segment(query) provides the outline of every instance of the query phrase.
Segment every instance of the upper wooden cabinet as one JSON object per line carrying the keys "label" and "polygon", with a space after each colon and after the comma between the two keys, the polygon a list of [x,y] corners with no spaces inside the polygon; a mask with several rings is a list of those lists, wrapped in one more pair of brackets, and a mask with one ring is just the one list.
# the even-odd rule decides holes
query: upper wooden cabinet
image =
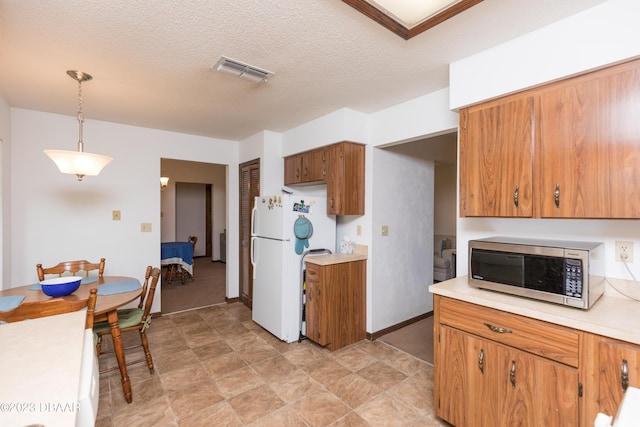
{"label": "upper wooden cabinet", "polygon": [[531,96],[513,96],[498,101],[467,108],[462,111],[460,117],[460,210],[462,216],[529,217],[533,215],[532,195],[533,149],[533,100]]}
{"label": "upper wooden cabinet", "polygon": [[640,119],[640,62],[634,61],[553,85],[541,91],[538,97],[537,124],[540,177],[540,217],[580,218],[640,218]]}
{"label": "upper wooden cabinet", "polygon": [[286,157],[284,161],[284,185],[307,184],[326,182],[327,186],[327,213],[337,215],[364,215],[364,192],[365,184],[364,180],[365,156],[365,145],[351,142],[342,142]]}
{"label": "upper wooden cabinet", "polygon": [[290,156],[285,158],[285,185],[320,182],[326,180],[326,150],[322,148]]}
{"label": "upper wooden cabinet", "polygon": [[640,120],[640,61],[633,61],[530,90],[525,92],[463,109],[460,114],[460,211],[462,216],[562,218],[640,218]]}
{"label": "upper wooden cabinet", "polygon": [[327,187],[327,213],[338,215],[364,215],[364,184],[365,146],[360,144],[344,142],[330,146],[328,150],[329,156]]}

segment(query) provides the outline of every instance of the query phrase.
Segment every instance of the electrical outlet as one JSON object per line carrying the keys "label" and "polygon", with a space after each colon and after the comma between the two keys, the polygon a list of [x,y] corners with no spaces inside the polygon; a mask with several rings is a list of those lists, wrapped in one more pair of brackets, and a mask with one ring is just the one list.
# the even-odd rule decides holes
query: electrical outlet
{"label": "electrical outlet", "polygon": [[381,228],[381,236],[388,236],[388,226],[386,225],[382,225]]}
{"label": "electrical outlet", "polygon": [[633,253],[634,249],[633,246],[633,242],[627,241],[615,241],[615,260],[619,262],[623,262],[632,263],[633,261]]}

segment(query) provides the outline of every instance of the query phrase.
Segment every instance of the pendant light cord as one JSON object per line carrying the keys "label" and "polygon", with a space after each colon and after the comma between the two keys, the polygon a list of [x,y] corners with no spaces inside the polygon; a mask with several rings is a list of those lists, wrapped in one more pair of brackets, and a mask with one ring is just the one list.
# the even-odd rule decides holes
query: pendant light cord
{"label": "pendant light cord", "polygon": [[79,127],[78,152],[84,152],[83,133],[83,128],[84,118],[82,112],[82,79],[78,79],[78,114],[77,116]]}

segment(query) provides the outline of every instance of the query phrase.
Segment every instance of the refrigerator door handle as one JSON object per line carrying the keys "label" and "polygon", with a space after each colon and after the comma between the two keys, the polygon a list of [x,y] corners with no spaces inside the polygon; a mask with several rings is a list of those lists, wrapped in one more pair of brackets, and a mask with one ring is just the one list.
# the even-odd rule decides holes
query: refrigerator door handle
{"label": "refrigerator door handle", "polygon": [[257,209],[257,206],[254,205],[251,212],[251,219],[250,226],[251,226],[250,230],[251,236],[255,236],[256,235],[255,226],[255,221]]}
{"label": "refrigerator door handle", "polygon": [[254,242],[256,239],[256,237],[251,237],[250,242],[250,261],[253,268],[253,278],[255,281],[256,277],[256,267],[254,253]]}

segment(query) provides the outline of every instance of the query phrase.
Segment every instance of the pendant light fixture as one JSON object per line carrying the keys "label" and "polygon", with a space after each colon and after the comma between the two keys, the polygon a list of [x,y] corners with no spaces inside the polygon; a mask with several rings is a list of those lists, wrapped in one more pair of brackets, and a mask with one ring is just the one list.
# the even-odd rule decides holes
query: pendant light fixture
{"label": "pendant light fixture", "polygon": [[78,181],[82,181],[84,176],[94,176],[99,174],[103,167],[112,161],[112,157],[84,152],[83,131],[84,118],[82,112],[82,82],[91,80],[92,76],[81,71],[72,70],[68,70],[67,74],[72,78],[78,82],[78,99],[79,99],[77,120],[79,125],[79,137],[77,145],[77,151],[55,150],[44,150],[44,153],[54,161],[59,169],[61,173],[73,174],[78,177]]}

